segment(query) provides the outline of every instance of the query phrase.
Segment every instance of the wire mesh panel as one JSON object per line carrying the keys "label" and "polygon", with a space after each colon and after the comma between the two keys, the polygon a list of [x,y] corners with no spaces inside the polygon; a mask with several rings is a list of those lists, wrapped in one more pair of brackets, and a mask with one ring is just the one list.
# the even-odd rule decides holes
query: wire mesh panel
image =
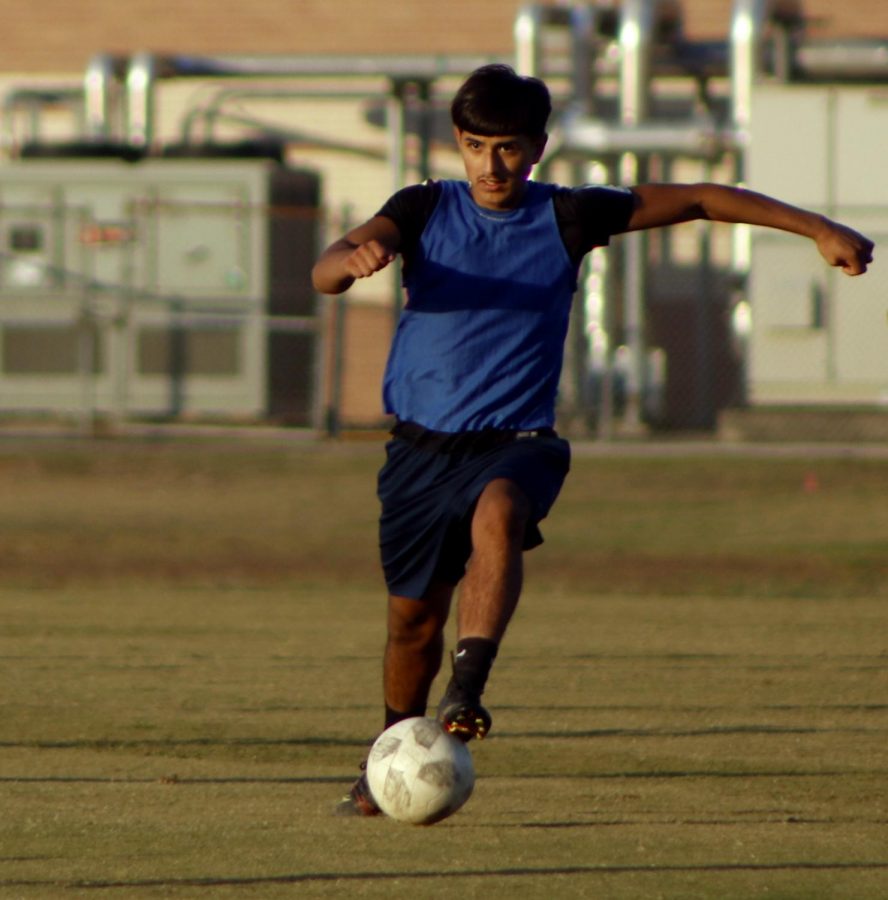
{"label": "wire mesh panel", "polygon": [[0,169],[0,410],[82,414],[87,395],[91,414],[125,416],[279,418],[300,426],[317,424],[320,332],[309,272],[317,249],[319,178],[268,160],[154,159],[130,164],[117,159],[45,158],[18,161]]}

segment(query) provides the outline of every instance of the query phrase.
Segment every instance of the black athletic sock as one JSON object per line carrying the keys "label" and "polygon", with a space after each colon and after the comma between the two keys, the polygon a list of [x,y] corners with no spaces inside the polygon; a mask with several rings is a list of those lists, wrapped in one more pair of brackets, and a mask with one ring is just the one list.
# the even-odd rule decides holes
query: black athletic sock
{"label": "black athletic sock", "polygon": [[483,693],[490,671],[498,650],[498,643],[491,639],[476,637],[460,639],[457,643],[453,659],[453,678],[465,691],[479,696]]}
{"label": "black athletic sock", "polygon": [[396,710],[385,704],[385,728],[387,729],[398,722],[408,718],[425,716],[426,712],[426,706],[405,712]]}

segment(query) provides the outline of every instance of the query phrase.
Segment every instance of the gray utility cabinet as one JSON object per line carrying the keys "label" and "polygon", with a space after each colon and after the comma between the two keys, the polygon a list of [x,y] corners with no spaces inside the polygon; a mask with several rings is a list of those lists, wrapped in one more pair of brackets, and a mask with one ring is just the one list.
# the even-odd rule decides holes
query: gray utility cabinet
{"label": "gray utility cabinet", "polygon": [[309,271],[317,248],[319,187],[317,176],[265,159],[70,159],[20,159],[0,169],[0,412],[44,411],[156,417],[279,417],[295,424],[312,424],[315,416],[320,335]]}
{"label": "gray utility cabinet", "polygon": [[888,87],[848,86],[758,85],[753,96],[749,157],[749,187],[838,219],[870,236],[877,244],[876,262],[868,275],[854,279],[824,265],[813,243],[769,229],[755,229],[752,241],[750,296],[753,323],[749,363],[749,386],[753,403],[885,404],[888,400],[888,292],[878,257],[879,245],[888,246]]}

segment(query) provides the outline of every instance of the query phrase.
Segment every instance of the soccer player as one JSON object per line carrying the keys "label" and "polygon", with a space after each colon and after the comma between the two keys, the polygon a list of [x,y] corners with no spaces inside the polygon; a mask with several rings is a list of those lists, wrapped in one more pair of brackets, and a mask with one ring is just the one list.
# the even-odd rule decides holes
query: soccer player
{"label": "soccer player", "polygon": [[[699,219],[768,226],[811,238],[827,263],[859,276],[872,260],[873,243],[862,235],[823,216],[747,190],[712,184],[642,184],[629,189],[595,186],[570,188],[528,180],[545,149],[551,96],[541,80],[518,76],[508,65],[489,65],[476,70],[457,91],[451,109],[455,138],[465,167],[466,181],[431,181],[396,192],[375,215],[326,248],[313,268],[315,289],[334,295],[386,268],[401,253],[407,300],[393,340],[383,382],[384,409],[396,418],[379,478],[381,559],[388,590],[388,629],[383,664],[385,726],[426,712],[430,688],[443,659],[443,632],[456,586],[461,583],[452,674],[436,713],[445,728],[465,740],[484,737],[492,723],[480,697],[522,589],[522,553],[543,541],[538,526],[551,508],[570,466],[569,444],[554,432],[556,394],[571,303],[581,259],[594,247],[606,245],[612,235]],[[338,808],[341,812],[372,816],[379,811],[362,774]]]}

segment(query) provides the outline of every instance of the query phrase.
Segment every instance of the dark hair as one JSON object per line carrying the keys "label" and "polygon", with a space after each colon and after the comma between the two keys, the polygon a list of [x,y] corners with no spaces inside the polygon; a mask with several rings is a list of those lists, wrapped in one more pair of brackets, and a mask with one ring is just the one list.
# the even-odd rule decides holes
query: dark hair
{"label": "dark hair", "polygon": [[458,90],[451,104],[452,122],[461,130],[484,136],[509,135],[522,135],[530,137],[539,137],[545,134],[547,121],[551,112],[551,101],[548,89],[541,80],[531,77],[519,76],[510,66],[502,64],[490,64],[475,70]]}

